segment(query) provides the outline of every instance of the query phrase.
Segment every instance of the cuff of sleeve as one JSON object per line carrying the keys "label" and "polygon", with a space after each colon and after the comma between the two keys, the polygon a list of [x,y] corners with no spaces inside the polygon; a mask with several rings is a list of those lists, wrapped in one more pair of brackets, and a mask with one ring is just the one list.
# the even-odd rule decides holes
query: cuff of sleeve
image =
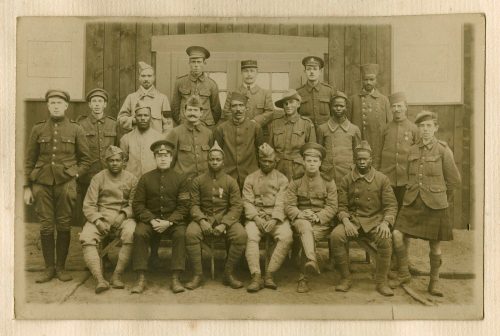
{"label": "cuff of sleeve", "polygon": [[390,215],[391,216],[386,216],[385,215],[384,220],[388,222],[390,226],[393,226],[395,221],[395,220],[394,216]]}
{"label": "cuff of sleeve", "polygon": [[272,216],[272,218],[278,220],[278,221],[283,222],[285,218],[284,214],[277,214],[273,213]]}
{"label": "cuff of sleeve", "polygon": [[339,215],[337,215],[339,220],[342,221],[344,220],[342,219],[349,218],[350,218],[350,215],[346,212],[342,211],[337,214]]}
{"label": "cuff of sleeve", "polygon": [[124,208],[119,211],[124,214],[125,214],[127,219],[132,217],[132,209],[128,207],[126,208]]}
{"label": "cuff of sleeve", "polygon": [[164,117],[167,118],[173,118],[173,114],[172,111],[164,111],[162,112]]}

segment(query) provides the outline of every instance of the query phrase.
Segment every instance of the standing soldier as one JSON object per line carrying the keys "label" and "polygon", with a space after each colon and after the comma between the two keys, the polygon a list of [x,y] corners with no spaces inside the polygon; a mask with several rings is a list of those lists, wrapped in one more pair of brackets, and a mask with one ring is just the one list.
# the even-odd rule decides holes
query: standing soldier
{"label": "standing soldier", "polygon": [[230,97],[230,104],[231,114],[230,119],[218,125],[215,131],[214,138],[220,145],[224,151],[225,163],[225,171],[231,176],[236,179],[241,190],[243,188],[243,184],[247,176],[258,169],[257,158],[258,147],[263,143],[263,137],[261,127],[247,117],[247,104],[248,98],[237,92],[233,92]]}
{"label": "standing soldier", "polygon": [[151,108],[148,106],[143,106],[140,104],[135,108],[134,117],[136,121],[134,129],[122,137],[120,141],[120,147],[123,151],[126,165],[126,170],[132,172],[138,179],[145,173],[157,167],[154,156],[150,150],[151,144],[163,138],[163,135],[151,127]]}
{"label": "standing soldier", "polygon": [[300,105],[301,99],[300,95],[294,89],[284,92],[282,98],[275,102],[275,106],[284,109],[285,115],[272,121],[269,128],[269,143],[276,151],[279,161],[276,168],[286,176],[289,181],[304,174],[304,162],[299,150],[306,142],[316,142],[316,135],[314,125],[311,120],[306,117],[299,115],[297,111]]}
{"label": "standing soldier", "polygon": [[367,237],[371,242],[375,242],[377,247],[376,274],[375,272],[376,291],[385,296],[394,296],[393,292],[387,283],[387,276],[390,266],[392,250],[391,227],[394,223],[397,213],[397,203],[388,178],[383,174],[375,170],[371,165],[371,149],[367,141],[363,141],[355,148],[356,158],[356,165],[349,174],[344,176],[339,187],[339,210],[338,217],[341,223],[335,227],[330,236],[330,240],[333,252],[335,263],[339,269],[342,278],[340,284],[334,289],[345,292],[350,289],[352,281],[350,275],[346,244],[349,239],[361,236]]}
{"label": "standing soldier", "polygon": [[148,252],[151,239],[155,236],[168,235],[172,241],[172,248],[171,265],[172,275],[170,288],[174,294],[185,290],[179,279],[180,274],[185,268],[185,242],[186,222],[190,204],[189,188],[184,176],[176,172],[170,167],[174,151],[174,145],[166,140],[159,140],[151,145],[151,151],[154,152],[157,168],[143,175],[138,182],[133,204],[133,212],[137,221],[137,225],[134,234],[133,268],[137,273],[137,282],[132,289],[132,293],[142,293],[146,285],[145,273],[149,259]]}
{"label": "standing soldier", "polygon": [[201,122],[208,127],[213,129],[221,117],[221,108],[219,98],[219,91],[216,82],[210,78],[207,73],[203,71],[206,64],[206,60],[210,57],[209,51],[201,46],[190,46],[185,50],[189,57],[189,61],[190,73],[182,76],[177,79],[174,86],[172,104],[173,117],[177,124],[181,124],[185,119],[184,108],[185,110],[187,100],[191,95],[198,95],[202,106],[202,111]]}
{"label": "standing soldier", "polygon": [[110,288],[109,284],[103,277],[99,254],[96,246],[108,235],[119,235],[122,244],[115,269],[111,278],[111,287],[120,289],[124,288],[121,276],[130,260],[132,250],[133,236],[136,224],[133,218],[132,207],[132,200],[138,179],[131,173],[123,170],[123,151],[118,147],[112,145],[107,148],[103,158],[107,165],[107,169],[103,170],[96,174],[92,180],[87,194],[85,198],[83,210],[87,220],[80,235],[80,241],[82,245],[84,259],[87,266],[97,282],[94,293],[100,293]]}
{"label": "standing soldier", "polygon": [[[49,112],[50,118],[35,125],[31,132],[26,151],[25,164],[24,202],[28,205],[35,203],[35,209],[41,225],[40,231],[42,248],[45,265],[45,270],[43,275],[35,281],[41,283],[49,281],[56,276],[60,281],[68,281],[73,278],[65,270],[65,263],[70,243],[71,220],[76,198],[76,179],[89,169],[91,159],[86,137],[84,131],[76,122],[68,120],[65,115],[70,99],[68,92],[58,90],[48,90],[45,96]],[[57,241],[54,240],[54,229],[57,229]],[[55,255],[56,251],[56,262],[54,263]]]}
{"label": "standing soldier", "polygon": [[320,174],[320,170],[321,163],[327,152],[324,147],[315,143],[306,143],[301,148],[301,154],[304,158],[305,172],[304,176],[291,182],[288,188],[285,204],[285,213],[292,223],[292,226],[299,235],[302,243],[302,255],[301,270],[297,288],[297,292],[304,293],[310,291],[307,283],[306,270],[311,270],[318,274],[320,273],[315,250],[315,243],[323,239],[328,237],[332,229],[332,221],[337,211],[338,206],[337,199],[337,189],[334,181],[324,175]]}
{"label": "standing soldier", "polygon": [[348,99],[344,93],[338,91],[332,99],[332,116],[328,122],[319,126],[317,134],[318,143],[326,148],[326,157],[321,166],[321,171],[331,178],[335,180],[336,185],[340,185],[342,178],[351,170],[354,163],[354,150],[361,140],[361,133],[358,127],[348,120],[346,115],[347,111]]}
{"label": "standing soldier", "polygon": [[209,168],[208,172],[195,178],[192,183],[191,190],[191,197],[192,203],[191,212],[192,222],[188,225],[186,233],[186,250],[194,271],[194,276],[190,282],[186,283],[185,287],[192,290],[200,286],[203,282],[203,276],[201,258],[201,241],[212,236],[217,237],[226,233],[230,244],[224,269],[223,284],[236,289],[243,287],[242,282],[236,279],[233,274],[234,267],[243,254],[247,240],[247,235],[244,228],[239,222],[243,206],[237,181],[223,171],[224,161],[224,153],[216,141],[209,153]]}
{"label": "standing soldier", "polygon": [[[380,93],[376,87],[379,68],[377,64],[366,64],[361,66],[363,88],[359,94],[352,96],[350,100],[352,104],[351,115],[351,121],[360,128],[363,141],[367,140],[372,149],[373,153],[379,153],[382,146],[381,137],[382,139],[382,127],[393,119],[388,98]],[[378,161],[378,157],[374,157],[373,165],[375,169],[379,169],[380,165]]]}
{"label": "standing soldier", "polygon": [[379,153],[373,153],[380,158],[376,161],[380,162],[380,172],[384,173],[390,179],[398,204],[398,209],[402,207],[403,198],[408,180],[408,173],[406,170],[408,166],[408,155],[410,147],[418,142],[419,134],[418,127],[407,119],[407,106],[405,94],[402,91],[391,95],[389,98],[393,115],[393,119],[384,128],[382,132],[381,148]]}
{"label": "standing soldier", "polygon": [[[284,211],[284,204],[288,182],[287,178],[281,173],[275,169],[277,161],[275,151],[265,142],[259,148],[259,161],[260,169],[249,175],[246,179],[242,193],[245,216],[247,220],[245,227],[248,237],[246,249],[246,257],[252,277],[252,281],[247,288],[247,292],[257,292],[264,287],[272,289],[278,289],[272,275],[279,269],[288,253],[293,240],[292,233],[289,222],[286,218]],[[277,243],[266,270],[264,282],[262,282],[259,260],[260,258],[259,243],[263,235],[270,235]]]}
{"label": "standing soldier", "polygon": [[[256,60],[243,60],[241,63],[241,67],[242,83],[236,92],[244,95],[248,98],[247,107],[247,117],[260,125],[263,130],[267,130],[267,124],[272,120],[274,109],[271,91],[261,88],[255,83],[258,76],[258,66]],[[231,117],[230,105],[231,101],[231,95],[228,95],[224,108],[224,119],[230,119]]]}
{"label": "standing soldier", "polygon": [[408,255],[405,246],[405,238],[417,238],[429,241],[430,279],[427,292],[435,296],[443,296],[443,292],[438,288],[439,269],[442,264],[440,242],[453,240],[452,226],[448,217],[448,207],[453,195],[454,189],[458,188],[461,182],[459,171],[454,161],[453,153],[446,143],[435,138],[435,133],[438,129],[437,114],[427,111],[422,111],[416,117],[415,122],[419,129],[420,139],[415,145],[411,146],[408,157],[408,182],[404,196],[402,208],[398,216],[393,234],[395,251],[398,258],[399,272],[399,283],[407,283],[412,279],[408,269]]}
{"label": "standing soldier", "polygon": [[154,85],[155,81],[155,74],[152,66],[142,61],[138,63],[139,67],[139,80],[140,86],[138,90],[128,95],[125,100],[121,108],[117,118],[120,125],[125,132],[130,132],[136,124],[135,111],[138,105],[150,107],[151,115],[151,127],[160,133],[168,133],[173,127],[173,120],[169,101],[166,95],[158,91]]}
{"label": "standing soldier", "polygon": [[326,123],[330,117],[330,106],[331,100],[336,93],[336,89],[328,84],[321,81],[323,77],[323,72],[324,62],[322,58],[315,56],[307,56],[302,61],[307,79],[306,83],[296,90],[302,99],[299,111],[300,115],[307,117],[313,122],[317,130],[320,125]]}

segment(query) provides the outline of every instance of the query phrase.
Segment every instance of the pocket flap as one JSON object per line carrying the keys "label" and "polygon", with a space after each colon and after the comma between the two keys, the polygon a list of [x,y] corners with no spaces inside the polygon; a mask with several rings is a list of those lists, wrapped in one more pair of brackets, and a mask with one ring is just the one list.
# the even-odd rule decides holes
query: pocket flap
{"label": "pocket flap", "polygon": [[330,99],[328,98],[319,98],[319,101],[322,102],[326,103],[330,103]]}
{"label": "pocket flap", "polygon": [[192,151],[192,147],[189,145],[181,145],[180,147],[179,145],[179,150],[184,151]]}
{"label": "pocket flap", "polygon": [[37,141],[39,143],[47,143],[52,141],[50,140],[52,140],[50,136],[40,136]]}
{"label": "pocket flap", "polygon": [[116,131],[104,131],[104,136],[115,137],[116,135]]}
{"label": "pocket flap", "polygon": [[444,192],[446,191],[446,187],[442,186],[438,186],[432,185],[428,187],[431,192],[436,192],[436,193],[440,192]]}
{"label": "pocket flap", "polygon": [[411,161],[412,161],[416,160],[420,158],[420,155],[418,154],[411,154],[411,152],[408,156],[408,160]]}
{"label": "pocket flap", "polygon": [[293,131],[292,133],[300,136],[304,134],[305,131],[300,129],[298,130],[293,130]]}
{"label": "pocket flap", "polygon": [[189,95],[191,93],[191,89],[187,87],[180,87],[179,90],[180,93],[184,95]]}
{"label": "pocket flap", "polygon": [[61,136],[61,142],[66,143],[72,143],[74,144],[75,143],[75,139],[76,138],[72,137]]}
{"label": "pocket flap", "polygon": [[273,132],[275,134],[281,134],[285,133],[285,132],[284,128],[277,128],[279,129],[274,129]]}
{"label": "pocket flap", "polygon": [[95,136],[96,134],[96,132],[92,130],[90,131],[86,131],[85,134],[87,136]]}
{"label": "pocket flap", "polygon": [[262,103],[257,103],[256,106],[256,108],[263,109],[264,108],[264,104]]}
{"label": "pocket flap", "polygon": [[309,97],[305,97],[307,98],[302,97],[301,104],[305,104],[305,103],[309,102],[310,98],[309,100]]}
{"label": "pocket flap", "polygon": [[438,161],[438,160],[440,157],[436,155],[433,155],[425,157],[425,161],[429,162],[433,162]]}
{"label": "pocket flap", "polygon": [[210,146],[206,144],[205,144],[201,146],[202,150],[204,151],[208,151],[210,148]]}
{"label": "pocket flap", "polygon": [[211,93],[209,89],[202,89],[199,91],[199,95],[202,96],[209,97]]}

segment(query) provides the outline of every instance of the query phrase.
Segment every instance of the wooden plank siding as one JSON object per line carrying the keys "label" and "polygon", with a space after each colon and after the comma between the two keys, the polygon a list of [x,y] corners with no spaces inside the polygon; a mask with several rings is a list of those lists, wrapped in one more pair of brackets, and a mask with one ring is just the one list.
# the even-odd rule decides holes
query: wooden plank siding
{"label": "wooden plank siding", "polygon": [[[391,94],[392,34],[390,25],[376,25],[293,23],[251,23],[212,19],[212,21],[167,23],[142,21],[139,23],[93,22],[86,25],[86,41],[85,88],[86,92],[95,87],[104,87],[109,93],[107,114],[116,116],[126,96],[137,89],[137,61],[144,61],[155,66],[155,56],[151,51],[151,37],[161,35],[205,34],[220,33],[245,33],[328,38],[328,52],[324,55],[325,61],[324,79],[349,95],[357,94],[361,87],[360,65],[366,63],[378,63],[381,69],[378,78],[379,90],[385,95]],[[455,194],[455,199],[450,214],[456,228],[466,228],[470,226],[470,139],[470,119],[472,112],[472,66],[473,62],[472,47],[473,34],[472,27],[465,25],[464,30],[464,101],[461,105],[409,106],[409,119],[414,120],[416,113],[423,109],[428,109],[438,113],[440,125],[438,137],[447,142],[453,151],[463,179],[462,190]],[[46,102],[36,101],[26,101],[26,126],[28,130],[38,121],[47,117]],[[87,102],[71,102],[68,114],[72,119],[88,112]]]}

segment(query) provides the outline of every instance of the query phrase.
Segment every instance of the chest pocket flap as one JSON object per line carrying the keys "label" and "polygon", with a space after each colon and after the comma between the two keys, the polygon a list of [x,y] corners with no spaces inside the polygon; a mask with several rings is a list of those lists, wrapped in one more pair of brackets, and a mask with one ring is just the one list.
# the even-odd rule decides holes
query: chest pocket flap
{"label": "chest pocket flap", "polygon": [[61,142],[71,144],[75,144],[75,139],[74,137],[62,136],[61,137]]}
{"label": "chest pocket flap", "polygon": [[205,88],[201,88],[203,89],[200,89],[199,94],[200,96],[209,97],[211,93],[209,89]]}
{"label": "chest pocket flap", "polygon": [[190,152],[192,151],[192,147],[189,145],[181,145],[180,147],[179,145],[179,150],[181,151]]}
{"label": "chest pocket flap", "polygon": [[86,131],[85,134],[87,136],[95,136],[96,134],[96,132],[92,130],[90,131]]}
{"label": "chest pocket flap", "polygon": [[208,151],[210,148],[210,146],[206,144],[205,144],[201,146],[202,150],[204,151]]}
{"label": "chest pocket flap", "polygon": [[51,136],[39,136],[37,142],[40,143],[47,143],[51,142],[52,139]]}
{"label": "chest pocket flap", "polygon": [[116,131],[111,130],[109,131],[104,131],[104,136],[109,137],[115,137],[116,135]]}
{"label": "chest pocket flap", "polygon": [[179,91],[182,95],[189,95],[191,93],[191,89],[188,87],[181,87],[180,86]]}

